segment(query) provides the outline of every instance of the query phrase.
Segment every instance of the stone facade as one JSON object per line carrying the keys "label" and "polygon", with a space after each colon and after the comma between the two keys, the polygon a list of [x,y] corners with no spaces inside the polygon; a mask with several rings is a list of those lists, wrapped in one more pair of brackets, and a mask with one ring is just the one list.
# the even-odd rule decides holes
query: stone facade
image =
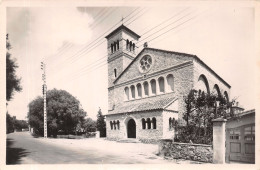
{"label": "stone facade", "polygon": [[[197,60],[194,60],[194,77],[193,81],[196,83],[201,75],[205,75],[205,76],[207,79],[209,86],[209,92],[211,93],[213,91],[214,85],[218,85],[219,88],[222,95],[224,95],[225,90],[226,91],[229,97],[230,95],[230,90],[231,86],[228,84],[220,77],[213,71],[211,71],[211,69],[207,67]],[[196,84],[195,85],[196,87]]]}
{"label": "stone facade", "polygon": [[[127,45],[130,39],[132,44],[137,42],[139,36],[124,26],[121,26],[106,37],[108,42],[108,96],[109,110],[106,116],[107,133],[107,137],[111,139],[121,139],[128,138],[128,131],[132,132],[127,123],[131,120],[135,133],[134,138],[144,141],[163,139],[172,139],[174,136],[174,128],[170,128],[170,119],[178,120],[183,123],[182,116],[185,111],[185,105],[183,97],[187,95],[191,89],[208,89],[207,92],[215,90],[222,94],[230,95],[230,86],[219,76],[196,56],[188,54],[169,51],[151,48],[145,48],[138,53]],[[142,119],[145,119],[145,123],[149,123],[148,119],[156,118],[157,128],[144,129]],[[113,52],[111,46],[114,42],[118,42],[119,48]],[[115,76],[115,68],[117,73]]]}
{"label": "stone facade", "polygon": [[[123,139],[127,138],[127,129],[126,129],[129,119],[134,119],[136,123],[136,138],[142,140],[146,140],[144,139],[151,140],[157,140],[161,138],[162,136],[163,126],[162,115],[162,111],[152,111],[150,112],[142,112],[138,113],[126,114],[113,115],[107,116],[106,123],[107,131],[107,135],[109,138],[116,139]],[[155,117],[157,121],[156,122],[156,129],[142,129],[142,124],[141,119],[144,118],[148,118],[153,119],[151,118]],[[119,120],[120,124],[120,128],[118,129],[111,129],[110,125],[110,121],[114,121],[115,120]]]}
{"label": "stone facade", "polygon": [[213,159],[213,150],[211,145],[194,144],[184,143],[176,143],[171,140],[160,140],[159,145],[159,155],[166,157],[164,158],[177,159],[183,159],[197,161],[203,162],[212,163]]}

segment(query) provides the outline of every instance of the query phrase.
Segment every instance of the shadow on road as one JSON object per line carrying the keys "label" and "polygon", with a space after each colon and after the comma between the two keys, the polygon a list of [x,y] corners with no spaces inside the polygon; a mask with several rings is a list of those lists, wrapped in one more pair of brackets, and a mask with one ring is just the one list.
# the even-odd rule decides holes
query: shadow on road
{"label": "shadow on road", "polygon": [[16,148],[10,147],[13,145],[14,141],[15,140],[9,139],[7,139],[6,142],[6,163],[7,165],[18,164],[20,163],[21,158],[27,156],[29,152],[26,152],[26,150],[21,148]]}

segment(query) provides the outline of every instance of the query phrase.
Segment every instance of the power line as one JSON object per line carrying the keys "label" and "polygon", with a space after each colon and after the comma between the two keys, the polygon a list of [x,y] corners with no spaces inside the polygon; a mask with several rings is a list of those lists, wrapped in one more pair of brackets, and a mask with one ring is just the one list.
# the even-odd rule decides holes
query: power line
{"label": "power line", "polygon": [[[187,16],[187,15],[183,17],[182,17],[175,21],[175,22],[180,20]],[[85,66],[85,70],[87,68],[87,70],[93,67],[88,68],[90,67],[86,67]],[[97,63],[97,64],[101,64],[106,61],[102,61],[101,63]],[[170,24],[165,27],[163,29],[169,26]],[[148,35],[148,37],[146,39],[150,37]],[[104,57],[108,57],[106,56],[108,55],[104,56]],[[159,32],[158,30],[156,33]],[[155,37],[157,38],[160,36]],[[149,42],[152,41],[151,39]],[[161,28],[160,32],[162,30]],[[84,68],[82,69],[83,71],[84,69]],[[93,62],[92,64],[94,64]],[[182,12],[183,12],[183,11],[182,10]],[[186,22],[187,22],[187,21],[186,20]],[[171,30],[172,30],[172,29],[171,28]],[[163,34],[162,33],[162,35],[163,35]],[[155,39],[155,38],[154,37],[154,39]],[[102,59],[102,58],[101,57],[101,59]]]}
{"label": "power line", "polygon": [[[150,42],[167,33],[170,31],[173,31],[171,30],[175,29],[180,26],[186,23],[195,18],[199,15],[201,14],[199,14],[194,16],[193,17],[188,19],[174,27],[169,30],[166,31],[150,40],[147,42]],[[93,70],[92,67],[87,69],[87,71],[86,69],[84,74],[84,72],[76,76],[75,79],[72,80],[74,80],[90,72],[103,66],[108,63],[106,61],[102,61],[102,62],[97,64],[95,68],[94,66]]]}
{"label": "power line", "polygon": [[153,30],[161,25],[174,18],[188,9],[190,9],[188,8],[190,7],[186,8],[175,15],[174,15],[171,17],[165,20],[159,24],[154,27],[152,27],[152,28],[141,35],[142,36]]}
{"label": "power line", "polygon": [[[99,43],[101,40],[104,40],[99,38],[101,38],[102,37],[113,28],[121,22],[119,20],[119,22],[115,24],[109,29],[98,37],[98,38],[94,40],[85,47],[84,47],[72,56],[65,61],[67,61],[73,59],[73,58],[77,58],[86,52],[89,52],[96,48],[98,46],[105,42],[105,39],[103,42]],[[125,18],[129,16],[135,12],[138,8],[133,11],[127,16]],[[91,49],[91,50],[89,49],[90,47]],[[76,61],[78,59],[74,60]],[[97,39],[101,39],[99,40]],[[94,46],[96,47],[93,47]],[[92,47],[94,48],[91,48]]]}
{"label": "power line", "polygon": [[166,26],[151,34],[150,35],[150,36],[148,36],[140,41],[135,44],[138,44],[143,41],[150,37],[152,35],[153,35],[159,32],[173,24],[177,22],[190,15],[191,14],[193,13],[192,12],[188,13],[187,15],[185,15],[178,19],[172,22]]}
{"label": "power line", "polygon": [[[97,20],[101,18],[107,11],[109,9],[104,8],[106,9],[102,9],[99,13],[101,13],[101,15],[97,16],[97,15],[94,17],[99,18]],[[49,56],[53,58],[54,57],[58,55],[60,55],[58,54],[60,53],[56,54],[53,56]],[[62,47],[65,48],[67,47]],[[51,62],[50,64],[52,64]],[[97,22],[97,21],[96,20],[96,22]],[[71,45],[71,47],[72,47],[72,46]],[[49,59],[49,58],[48,57],[48,59]]]}
{"label": "power line", "polygon": [[101,24],[104,20],[105,18],[106,20],[106,16],[108,16],[112,14],[112,13],[116,11],[114,10],[111,11],[107,13],[109,14],[104,15],[104,16],[100,21],[96,22],[96,24],[90,27],[95,28],[100,22]]}
{"label": "power line", "polygon": [[[85,53],[87,53],[91,51],[106,41],[107,40],[103,40],[103,37],[103,36],[113,28],[118,25],[121,21],[120,21],[115,24],[109,29],[101,35],[96,39],[89,44],[89,45],[84,48],[86,49],[83,49],[78,53],[77,54],[72,56],[71,58],[73,58],[75,56],[77,57],[78,54],[78,57]],[[130,14],[125,17],[126,18],[136,11],[138,8],[136,9],[130,13]],[[95,43],[93,42],[98,41]],[[100,43],[98,42],[103,41]],[[135,13],[134,17],[136,15]],[[129,17],[128,21],[130,19]],[[74,60],[75,61],[78,59]],[[100,39],[101,37],[102,39]],[[99,39],[101,40],[98,40]],[[93,43],[95,44],[92,44]],[[92,49],[89,49],[90,48]]]}
{"label": "power line", "polygon": [[[142,9],[135,15],[130,18],[125,22],[125,25],[130,25],[133,21],[134,21],[145,13],[147,12],[145,11],[149,10],[144,8]],[[133,19],[134,20],[130,22],[130,23],[126,24],[126,22],[133,18],[134,17],[135,17],[136,15],[137,17]],[[140,16],[137,16],[138,14],[142,12],[140,11],[143,11],[144,9],[144,11]]]}
{"label": "power line", "polygon": [[[153,42],[155,44],[158,43],[160,41],[161,41],[166,38],[168,38],[168,37],[165,37],[165,38],[159,40],[159,41],[157,40],[156,42]],[[175,33],[177,33],[183,29],[176,30]],[[211,13],[215,12],[215,9],[214,10],[211,10]],[[207,18],[209,15],[207,15]],[[200,14],[198,14],[199,16]],[[196,20],[194,20],[195,22]],[[205,12],[206,10],[204,11]],[[212,12],[212,11],[214,11]],[[204,13],[202,12],[202,13]]]}
{"label": "power line", "polygon": [[[97,64],[97,60],[95,63],[96,64],[91,67],[87,67],[83,68],[85,70],[80,74],[76,75],[75,79],[76,79],[84,75],[92,70],[98,69],[99,68],[108,63],[106,61],[102,61],[98,63]],[[180,24],[172,28],[171,29],[166,31],[167,32],[164,32],[161,34],[150,40],[147,42],[150,42],[159,37],[174,29],[175,29],[180,26],[193,19],[196,17],[197,17],[197,15],[193,17],[187,20],[186,20]],[[184,18],[189,15],[191,14],[189,13],[190,14],[183,16],[185,17],[182,17],[175,21],[176,22],[183,19]],[[170,24],[165,27],[163,29],[169,26],[170,25],[172,24]],[[103,56],[102,58],[98,61],[103,60]],[[150,37],[149,35],[147,38],[146,36],[146,39]],[[158,33],[159,31],[155,32]],[[159,30],[161,31],[162,29]],[[105,57],[108,55],[104,56]],[[93,62],[92,64],[94,64]]]}
{"label": "power line", "polygon": [[[186,23],[191,20],[192,20],[200,15],[201,13],[194,16],[191,18],[190,18],[187,20],[183,22],[168,30],[159,35],[148,41],[149,42],[150,42],[165,34],[173,30],[174,29],[175,29],[180,26]],[[204,10],[202,13],[205,12]]]}
{"label": "power line", "polygon": [[[93,19],[98,18],[97,20],[103,15],[105,15],[103,14],[107,12],[107,8],[105,8],[101,10]],[[46,59],[49,60],[50,57],[52,57],[52,58],[58,55],[58,54],[53,55],[55,56],[50,56]],[[60,47],[62,48],[66,48],[64,49],[68,48],[64,46],[65,47]],[[102,14],[99,16],[97,15]],[[71,47],[74,45],[72,44],[73,45],[69,47]],[[96,22],[97,22],[97,21],[96,20]]]}
{"label": "power line", "polygon": [[[65,62],[71,60],[72,58],[72,62],[70,64],[75,62],[79,56],[83,55],[85,53],[86,55],[86,51],[88,53],[106,41],[106,40],[101,39],[98,41],[95,43],[94,42],[105,35],[105,34],[120,23],[122,21],[119,21],[119,22],[115,24],[109,29],[101,35],[100,34],[99,38],[96,39],[90,43],[85,47],[80,50],[81,51],[76,52],[73,56],[68,58]],[[125,17],[123,18],[126,18],[133,14],[135,11],[139,9],[140,8],[136,8]],[[89,46],[93,48],[87,49],[84,48],[88,47],[89,47]],[[100,40],[103,40],[101,43],[97,44],[99,41],[100,43]],[[140,12],[140,10],[138,13],[133,16],[135,16]],[[76,56],[76,59],[73,60],[73,58],[75,58]],[[128,20],[132,18],[132,17],[128,19]],[[92,44],[93,43],[95,44]],[[95,45],[97,46],[94,46]]]}
{"label": "power line", "polygon": [[[187,10],[189,8],[185,8],[185,9],[175,15],[174,15],[171,17],[165,20],[159,24],[158,24],[144,33],[140,36],[142,36],[153,30],[158,27],[170,20],[175,17]],[[170,25],[176,22],[175,20],[174,22],[173,22],[165,27],[163,29],[165,28]],[[142,40],[138,42],[137,41],[136,45],[142,41],[144,40]],[[151,33],[150,36],[152,35],[155,33]],[[145,40],[148,36],[149,38],[149,35],[145,38]],[[138,46],[135,47],[140,48]],[[162,29],[160,30],[158,32],[162,30]]]}

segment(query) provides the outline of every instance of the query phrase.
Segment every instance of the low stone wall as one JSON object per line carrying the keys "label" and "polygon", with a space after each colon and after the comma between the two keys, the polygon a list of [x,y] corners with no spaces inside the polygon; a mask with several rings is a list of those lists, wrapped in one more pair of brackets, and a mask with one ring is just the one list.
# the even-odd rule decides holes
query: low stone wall
{"label": "low stone wall", "polygon": [[70,139],[80,139],[87,138],[85,136],[81,136],[71,135],[57,135],[57,138],[61,138]]}
{"label": "low stone wall", "polygon": [[171,141],[173,140],[165,139],[164,139],[159,141],[159,155],[166,157],[169,157],[175,159],[183,159],[197,161],[212,163],[213,161],[213,152],[212,145],[197,144],[183,143],[178,143]]}
{"label": "low stone wall", "polygon": [[160,140],[156,139],[138,139],[140,142],[148,144],[158,144],[158,141]]}

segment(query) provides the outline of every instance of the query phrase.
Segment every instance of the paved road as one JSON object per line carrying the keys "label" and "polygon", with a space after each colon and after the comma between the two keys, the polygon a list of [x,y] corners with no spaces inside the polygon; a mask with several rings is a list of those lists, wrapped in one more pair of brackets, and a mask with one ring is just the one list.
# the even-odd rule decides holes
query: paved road
{"label": "paved road", "polygon": [[137,143],[120,143],[112,141],[108,141],[103,139],[84,139],[80,140],[70,139],[51,139],[35,138],[30,135],[29,132],[16,132],[7,135],[7,164],[116,164],[114,163],[120,164],[155,163],[171,163],[155,155],[158,146],[154,145]]}

